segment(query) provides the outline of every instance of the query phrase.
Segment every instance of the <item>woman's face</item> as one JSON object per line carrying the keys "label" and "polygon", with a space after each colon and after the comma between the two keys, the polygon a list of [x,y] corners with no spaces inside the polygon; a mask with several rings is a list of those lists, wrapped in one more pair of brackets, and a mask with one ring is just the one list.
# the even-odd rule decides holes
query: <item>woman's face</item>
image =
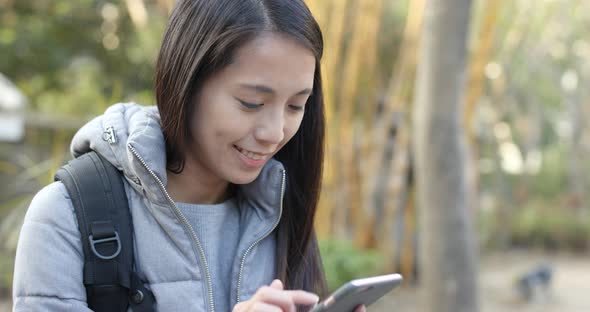
{"label": "woman's face", "polygon": [[304,114],[305,106],[313,88],[315,65],[315,58],[312,52],[291,38],[279,34],[269,33],[260,36],[238,49],[232,63],[205,81],[198,96],[191,126],[191,130],[194,141],[186,164],[212,183],[218,179],[236,184],[245,184],[254,180],[259,174],[264,164],[288,142],[298,130]]}

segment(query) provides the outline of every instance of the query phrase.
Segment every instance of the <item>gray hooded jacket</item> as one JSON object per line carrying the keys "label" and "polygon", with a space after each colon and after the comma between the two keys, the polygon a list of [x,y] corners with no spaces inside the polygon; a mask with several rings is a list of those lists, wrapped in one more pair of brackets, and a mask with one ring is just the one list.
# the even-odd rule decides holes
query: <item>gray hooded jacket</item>
{"label": "gray hooded jacket", "polygon": [[[134,251],[137,270],[145,277],[156,298],[158,311],[215,311],[209,270],[199,239],[190,225],[165,190],[166,180],[165,145],[156,107],[144,107],[134,104],[116,104],[80,129],[74,138],[71,147],[74,157],[91,150],[95,150],[125,174],[125,184],[134,230]],[[13,311],[88,311],[82,273],[84,260],[81,242],[73,206],[62,182],[55,182],[42,189],[34,198],[25,217],[17,249],[13,290]],[[230,307],[251,297],[260,286],[269,284],[275,276],[275,229],[280,219],[285,185],[285,170],[280,162],[272,160],[266,164],[258,178],[250,184],[240,186],[236,196],[240,213],[240,237],[232,270]]]}

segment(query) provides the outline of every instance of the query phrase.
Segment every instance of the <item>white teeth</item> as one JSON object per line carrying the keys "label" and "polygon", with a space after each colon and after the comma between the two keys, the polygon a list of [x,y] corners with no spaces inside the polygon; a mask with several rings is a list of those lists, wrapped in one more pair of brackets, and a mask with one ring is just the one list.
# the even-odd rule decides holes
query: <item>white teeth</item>
{"label": "white teeth", "polygon": [[254,160],[260,160],[264,159],[264,155],[255,153],[241,148],[236,146],[240,153],[241,153],[249,158],[253,159]]}

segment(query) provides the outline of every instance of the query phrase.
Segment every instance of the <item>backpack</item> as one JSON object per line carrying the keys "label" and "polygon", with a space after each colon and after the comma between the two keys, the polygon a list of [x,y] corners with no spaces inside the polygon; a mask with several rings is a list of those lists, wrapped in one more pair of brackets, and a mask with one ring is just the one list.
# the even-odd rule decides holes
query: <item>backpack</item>
{"label": "backpack", "polygon": [[130,307],[133,311],[146,312],[155,311],[155,298],[150,290],[145,287],[143,282],[134,267],[133,236],[133,231],[126,193],[123,186],[123,174],[96,152],[91,151],[69,162],[58,170],[55,176],[55,181],[60,181],[65,185],[73,204],[81,237],[85,262],[84,261],[83,279],[86,290],[88,307],[97,312],[108,312],[125,311]]}

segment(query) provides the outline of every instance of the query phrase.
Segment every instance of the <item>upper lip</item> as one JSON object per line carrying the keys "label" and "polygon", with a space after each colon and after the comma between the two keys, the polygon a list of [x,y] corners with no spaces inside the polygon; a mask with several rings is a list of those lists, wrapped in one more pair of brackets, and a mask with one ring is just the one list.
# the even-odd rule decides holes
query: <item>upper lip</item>
{"label": "upper lip", "polygon": [[252,150],[235,145],[238,149],[243,150],[257,154],[264,156],[266,156],[272,154],[272,152],[260,152]]}

